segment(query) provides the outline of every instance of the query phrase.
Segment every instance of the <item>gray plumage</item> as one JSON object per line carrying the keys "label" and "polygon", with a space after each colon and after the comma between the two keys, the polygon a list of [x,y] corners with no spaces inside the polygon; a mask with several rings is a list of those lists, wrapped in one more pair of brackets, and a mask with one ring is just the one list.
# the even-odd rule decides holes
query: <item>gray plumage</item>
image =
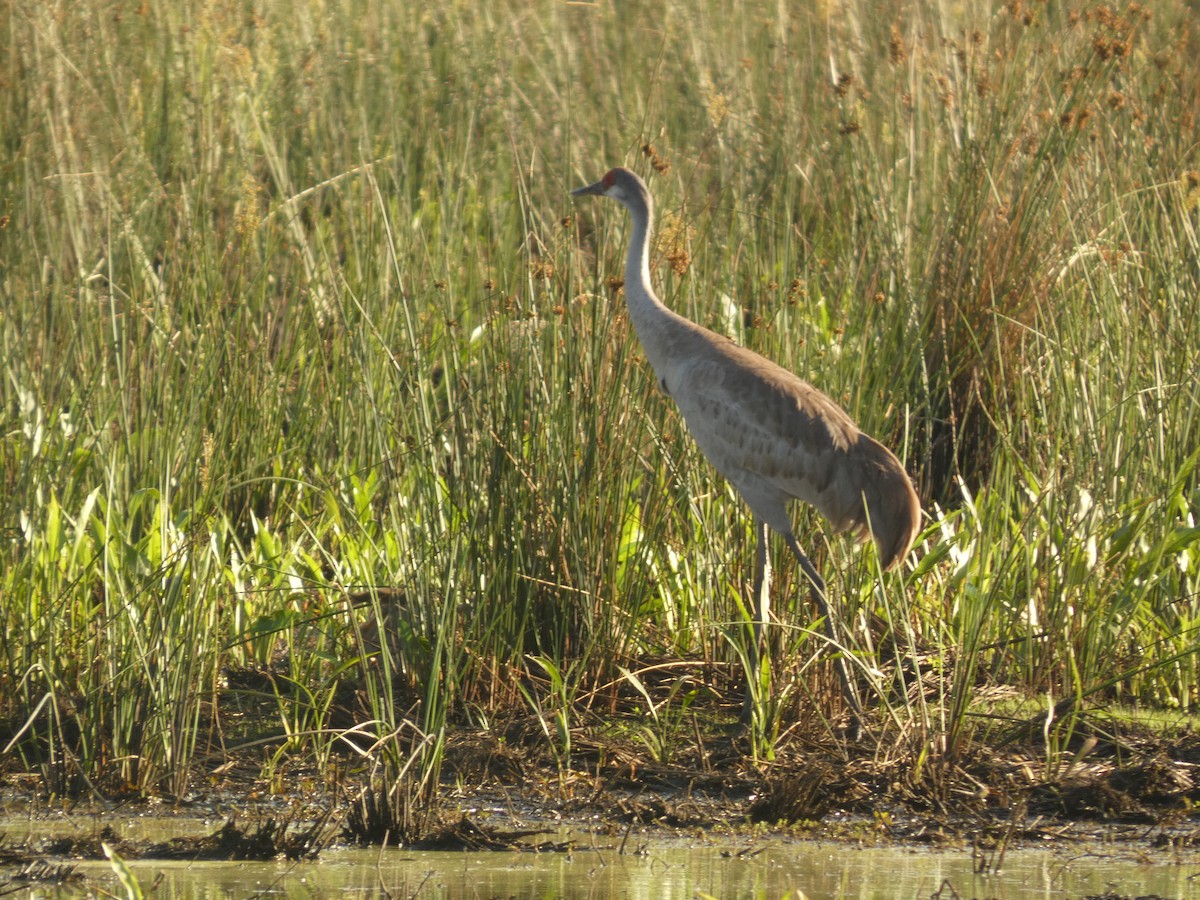
{"label": "gray plumage", "polygon": [[[757,548],[754,633],[749,655],[751,673],[756,672],[763,633],[769,617],[769,563],[766,547],[766,526],[782,534],[808,577],[831,644],[838,643],[826,600],[824,583],[796,541],[786,505],[792,497],[813,505],[831,524],[835,532],[850,531],[861,542],[873,537],[885,569],[907,556],[920,526],[920,505],[904,467],[887,448],[859,430],[851,418],[824,393],[766,358],[673,312],[661,303],[650,284],[648,253],[653,213],[652,199],[642,179],[626,168],[615,168],[597,182],[571,192],[611,197],[629,210],[633,220],[625,274],[625,294],[632,324],[663,390],[676,401],[688,429],[707,459],[739,492],[755,515]],[[838,658],[838,673],[852,713],[852,729],[857,732],[861,710],[843,657]],[[743,710],[744,718],[751,712],[752,687]]]}

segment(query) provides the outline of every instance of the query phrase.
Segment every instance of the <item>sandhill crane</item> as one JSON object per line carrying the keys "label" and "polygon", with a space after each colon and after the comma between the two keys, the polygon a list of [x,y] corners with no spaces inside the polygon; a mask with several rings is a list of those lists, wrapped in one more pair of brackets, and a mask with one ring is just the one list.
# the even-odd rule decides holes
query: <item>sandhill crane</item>
{"label": "sandhill crane", "polygon": [[[572,195],[604,195],[622,204],[632,216],[633,226],[627,253],[624,287],[629,316],[662,390],[676,401],[688,429],[708,460],[738,491],[754,515],[756,542],[752,639],[747,655],[751,680],[756,681],[769,613],[769,580],[768,527],[781,534],[805,574],[831,646],[838,646],[837,632],[827,603],[824,582],[797,542],[786,504],[794,497],[815,506],[838,532],[850,529],[861,542],[873,537],[885,569],[907,556],[919,527],[920,505],[905,469],[889,449],[860,431],[847,413],[821,391],[769,360],[673,312],[658,299],[651,285],[648,254],[653,214],[653,201],[643,180],[626,168],[613,168],[598,182],[573,190]],[[862,712],[844,655],[837,656],[837,671],[851,714],[850,732],[859,734]],[[747,722],[752,714],[753,684],[748,686],[742,717]]]}

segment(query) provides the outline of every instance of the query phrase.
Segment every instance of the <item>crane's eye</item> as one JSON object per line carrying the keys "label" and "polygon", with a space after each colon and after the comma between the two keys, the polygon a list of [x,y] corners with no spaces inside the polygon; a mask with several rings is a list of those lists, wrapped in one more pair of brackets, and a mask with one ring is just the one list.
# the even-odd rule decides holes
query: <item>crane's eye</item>
{"label": "crane's eye", "polygon": [[606,188],[610,188],[615,184],[616,178],[616,169],[608,171],[604,177],[603,182]]}

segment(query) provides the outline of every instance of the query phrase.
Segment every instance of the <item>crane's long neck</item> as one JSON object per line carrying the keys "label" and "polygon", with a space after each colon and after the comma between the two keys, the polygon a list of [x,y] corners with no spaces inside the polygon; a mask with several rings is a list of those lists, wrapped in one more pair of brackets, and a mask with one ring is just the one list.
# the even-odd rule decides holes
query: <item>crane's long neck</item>
{"label": "crane's long neck", "polygon": [[652,204],[648,197],[633,197],[627,205],[634,222],[627,253],[624,287],[630,318],[652,366],[661,373],[660,366],[665,361],[662,354],[666,345],[667,333],[678,318],[657,298],[650,281],[649,250],[653,213]]}

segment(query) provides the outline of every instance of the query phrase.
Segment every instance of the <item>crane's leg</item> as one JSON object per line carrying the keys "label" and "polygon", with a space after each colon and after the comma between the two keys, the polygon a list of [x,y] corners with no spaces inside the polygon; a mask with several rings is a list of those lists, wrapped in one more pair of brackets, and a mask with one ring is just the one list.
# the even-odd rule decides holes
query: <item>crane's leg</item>
{"label": "crane's leg", "polygon": [[752,636],[747,655],[748,666],[746,691],[740,720],[745,725],[751,721],[756,686],[760,683],[760,660],[764,647],[770,605],[769,592],[771,572],[768,548],[769,531],[766,523],[756,518],[754,523],[756,539],[756,565],[753,589]]}
{"label": "crane's leg", "polygon": [[[824,630],[832,648],[840,647],[839,638],[826,596],[824,581],[800,547],[794,535],[789,533],[784,535],[789,547],[796,557],[810,584],[810,592],[819,613],[824,621]],[[842,686],[844,696],[851,712],[849,733],[855,739],[861,736],[863,711],[854,688],[844,651],[839,654],[835,662],[835,667]]]}

